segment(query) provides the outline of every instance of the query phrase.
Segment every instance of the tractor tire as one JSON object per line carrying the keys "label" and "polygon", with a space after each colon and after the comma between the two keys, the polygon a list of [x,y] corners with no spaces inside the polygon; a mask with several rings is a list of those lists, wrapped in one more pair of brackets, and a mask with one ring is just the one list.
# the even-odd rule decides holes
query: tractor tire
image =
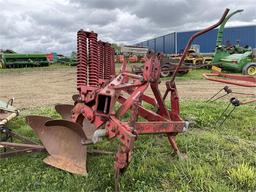
{"label": "tractor tire", "polygon": [[246,75],[255,76],[256,76],[256,63],[249,63],[245,65],[242,70],[242,74]]}
{"label": "tractor tire", "polygon": [[166,66],[161,66],[160,78],[161,77],[167,77],[171,75],[170,68],[171,67],[164,65]]}

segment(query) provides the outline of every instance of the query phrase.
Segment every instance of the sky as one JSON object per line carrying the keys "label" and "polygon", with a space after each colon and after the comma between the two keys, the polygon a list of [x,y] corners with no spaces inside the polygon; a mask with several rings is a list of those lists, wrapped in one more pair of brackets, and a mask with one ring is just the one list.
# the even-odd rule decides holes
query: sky
{"label": "sky", "polygon": [[1,13],[0,16],[0,49],[11,49],[21,53],[27,53],[42,52],[46,53],[55,52],[69,55],[72,51],[76,50],[76,32],[81,29],[98,33],[98,38],[111,43],[126,44],[134,44],[145,40],[176,31],[182,31],[200,29],[214,23],[219,19],[226,8],[230,8],[232,12],[238,9],[244,9],[244,12],[234,16],[227,24],[227,26],[252,25],[256,25],[256,7],[255,0],[40,0],[0,0]]}

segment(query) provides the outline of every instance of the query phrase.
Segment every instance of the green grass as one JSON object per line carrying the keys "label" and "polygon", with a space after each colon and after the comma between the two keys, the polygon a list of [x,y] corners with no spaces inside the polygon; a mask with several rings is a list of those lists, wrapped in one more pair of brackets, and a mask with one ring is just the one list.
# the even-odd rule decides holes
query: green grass
{"label": "green grass", "polygon": [[[132,162],[123,176],[121,180],[121,187],[122,191],[233,191],[256,191],[256,185],[255,179],[256,171],[256,126],[255,122],[256,112],[253,106],[243,106],[238,108],[221,128],[214,124],[225,107],[223,102],[212,103],[208,103],[196,101],[186,101],[181,104],[181,114],[184,119],[188,119],[192,122],[190,130],[186,133],[179,134],[177,140],[180,150],[188,155],[188,160],[179,160],[173,153],[165,135],[148,135],[140,136],[135,144]],[[41,160],[48,155],[45,153],[37,153],[1,160],[0,165],[0,191],[113,191],[113,155],[90,155],[87,162],[89,174],[87,177],[81,177],[47,166]],[[24,116],[28,114],[38,114],[51,116],[58,119],[58,115],[54,112],[53,108],[39,108],[28,111],[24,111],[23,115],[12,121],[8,126],[25,135],[35,138],[35,136],[28,126],[24,123]],[[119,142],[115,141],[104,141],[93,146],[95,148],[116,151]]]}
{"label": "green grass", "polygon": [[[177,74],[176,80],[182,80],[180,81],[189,80],[200,80],[204,79],[202,75],[204,73],[211,73],[211,70],[203,69],[195,69],[190,71],[186,74]],[[131,70],[131,66],[134,65],[140,66],[144,64],[142,63],[128,63],[128,70],[132,71]],[[118,73],[119,72],[121,68],[121,64],[120,63],[116,63],[116,73]],[[171,79],[171,75],[170,77],[161,78],[161,80],[166,81],[164,80],[169,80]]]}
{"label": "green grass", "polygon": [[179,74],[178,73],[177,80],[199,80],[204,79],[202,75],[204,73],[211,73],[211,71],[206,69],[195,69],[191,71],[186,74],[183,75]]}
{"label": "green grass", "polygon": [[[211,73],[211,71],[206,69],[195,69],[191,71],[190,71],[186,74],[177,74],[176,79],[176,80],[180,81],[189,80],[201,80],[205,78],[201,75],[204,73]],[[171,79],[171,75],[170,77],[161,78],[161,80],[169,80]]]}
{"label": "green grass", "polygon": [[[18,68],[4,69],[0,69],[0,75],[3,74],[8,74],[6,75],[12,74],[32,72],[39,71],[49,71],[64,70],[72,68],[75,68],[75,66],[71,66],[63,64],[53,64],[47,67],[36,67],[30,68],[32,67],[26,68]],[[204,79],[202,75],[204,73],[209,73],[210,71],[206,69],[197,69],[195,70],[190,71],[186,74],[178,74],[176,78],[178,80],[184,81],[185,80],[199,80]],[[121,64],[120,63],[116,63],[116,73],[119,73],[121,68]],[[134,64],[132,63],[128,63],[128,70],[131,71],[131,66]],[[171,75],[170,77],[162,78],[160,79],[164,81],[166,80],[170,80],[171,79]],[[140,63],[135,63],[135,64],[139,65],[143,65]]]}
{"label": "green grass", "polygon": [[0,74],[14,74],[27,72],[42,71],[49,71],[65,69],[70,68],[72,67],[64,64],[52,64],[46,67],[35,67],[19,68],[13,68],[1,69],[0,67]]}

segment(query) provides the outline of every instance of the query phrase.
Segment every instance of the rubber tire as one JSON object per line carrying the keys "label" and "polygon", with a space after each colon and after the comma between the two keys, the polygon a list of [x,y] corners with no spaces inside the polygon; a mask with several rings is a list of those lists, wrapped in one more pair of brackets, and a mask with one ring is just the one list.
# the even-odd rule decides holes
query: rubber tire
{"label": "rubber tire", "polygon": [[255,66],[256,68],[256,63],[249,63],[245,65],[242,70],[242,74],[245,75],[249,75],[248,72],[248,68],[251,66]]}
{"label": "rubber tire", "polygon": [[[165,72],[160,72],[160,77],[167,77],[171,75],[171,72],[169,71]],[[161,70],[164,69],[170,69],[169,66],[164,65],[166,66],[161,66]]]}

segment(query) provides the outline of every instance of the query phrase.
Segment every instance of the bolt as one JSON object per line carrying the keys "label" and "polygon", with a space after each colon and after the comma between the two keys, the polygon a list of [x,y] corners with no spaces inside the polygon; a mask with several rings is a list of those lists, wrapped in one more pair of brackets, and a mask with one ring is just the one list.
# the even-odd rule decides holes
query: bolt
{"label": "bolt", "polygon": [[187,121],[186,120],[182,131],[185,132],[188,130],[189,126],[190,123]]}

